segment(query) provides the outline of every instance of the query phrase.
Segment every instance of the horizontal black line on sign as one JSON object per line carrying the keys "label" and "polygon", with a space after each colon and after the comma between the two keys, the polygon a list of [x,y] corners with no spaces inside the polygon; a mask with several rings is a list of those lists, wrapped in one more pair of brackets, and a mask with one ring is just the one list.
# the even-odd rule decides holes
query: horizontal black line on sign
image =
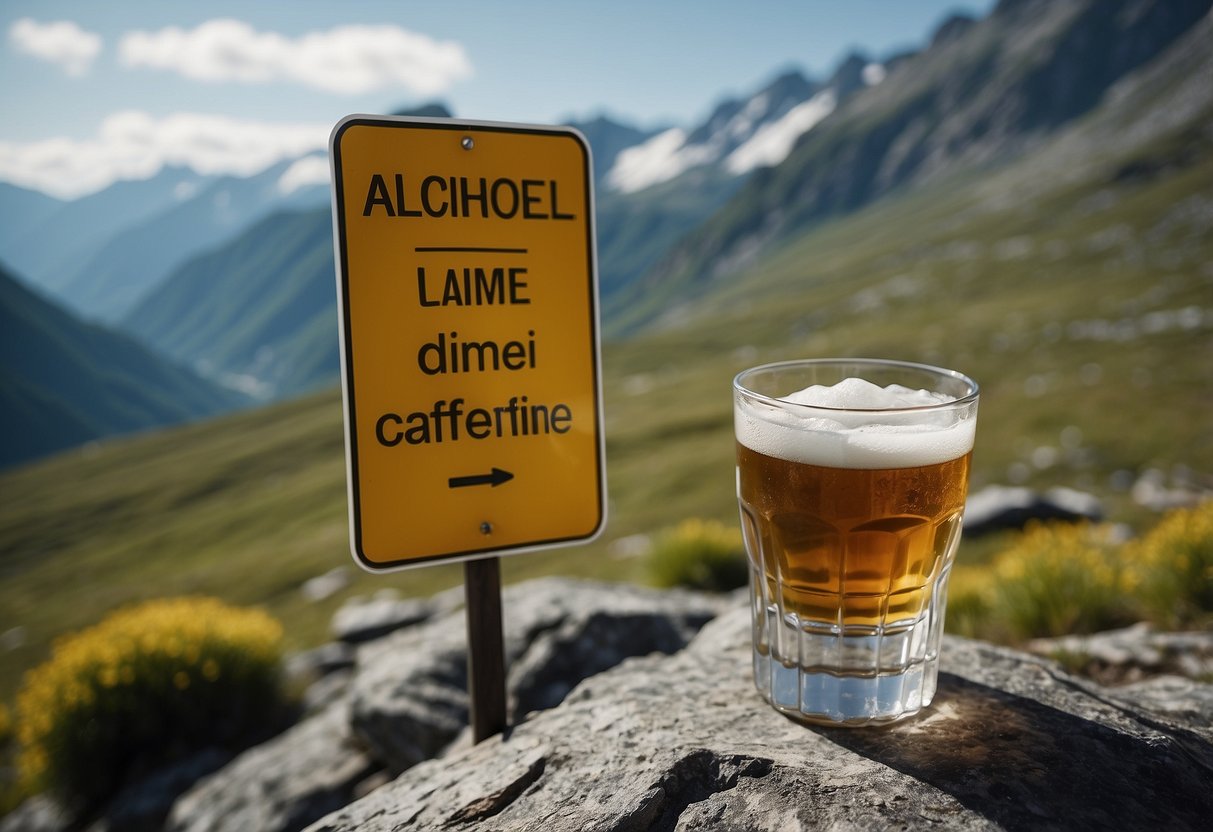
{"label": "horizontal black line on sign", "polygon": [[488,247],[460,246],[418,246],[414,250],[419,253],[432,252],[476,252],[495,253],[524,254],[528,253],[528,249],[524,248]]}

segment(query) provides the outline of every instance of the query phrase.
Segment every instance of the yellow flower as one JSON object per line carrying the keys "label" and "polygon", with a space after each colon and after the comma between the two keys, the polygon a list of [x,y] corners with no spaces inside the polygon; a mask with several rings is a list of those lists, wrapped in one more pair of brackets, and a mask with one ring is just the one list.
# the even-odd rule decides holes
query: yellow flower
{"label": "yellow flower", "polygon": [[[179,715],[187,697],[217,697],[204,707],[213,710],[228,699],[251,693],[261,702],[272,702],[271,688],[275,689],[282,646],[282,627],[262,611],[235,608],[211,598],[182,598],[154,601],[120,609],[95,626],[55,641],[50,659],[27,673],[15,705],[14,733],[20,745],[19,764],[23,777],[40,789],[51,785],[64,791],[89,790],[122,780],[121,764],[107,765],[106,759],[129,760],[123,749],[139,730],[155,732],[136,753],[155,754],[173,738],[166,735],[185,722]],[[224,684],[196,685],[199,678],[215,684],[223,678]]]}

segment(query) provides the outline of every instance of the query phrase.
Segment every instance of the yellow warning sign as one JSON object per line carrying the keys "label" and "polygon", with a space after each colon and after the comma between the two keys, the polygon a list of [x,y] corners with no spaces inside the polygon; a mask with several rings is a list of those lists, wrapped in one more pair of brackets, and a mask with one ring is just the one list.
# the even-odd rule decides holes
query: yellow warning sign
{"label": "yellow warning sign", "polygon": [[588,145],[574,130],[519,125],[351,115],[336,126],[330,139],[351,519],[351,549],[363,567],[382,570],[588,540],[600,531],[606,516],[592,186]]}

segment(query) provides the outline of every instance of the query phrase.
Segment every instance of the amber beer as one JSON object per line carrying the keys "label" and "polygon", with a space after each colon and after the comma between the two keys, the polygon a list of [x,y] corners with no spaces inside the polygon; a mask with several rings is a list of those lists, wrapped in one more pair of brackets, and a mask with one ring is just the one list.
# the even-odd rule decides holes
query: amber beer
{"label": "amber beer", "polygon": [[808,720],[852,725],[891,721],[909,715],[930,702],[934,689],[948,573],[958,545],[967,488],[977,401],[977,386],[959,374],[920,365],[851,360],[791,362],[748,370],[735,381],[738,502],[751,569],[755,680],[762,693],[777,709]]}
{"label": "amber beer", "polygon": [[[916,622],[925,613],[931,583],[951,561],[959,535],[967,487],[970,454],[935,464],[902,468],[840,469],[774,458],[740,445],[737,450],[740,500],[745,534],[762,556],[763,576],[774,596],[776,583],[782,586],[784,608],[803,620],[854,627],[893,628]],[[765,487],[769,483],[780,483],[780,488]]]}

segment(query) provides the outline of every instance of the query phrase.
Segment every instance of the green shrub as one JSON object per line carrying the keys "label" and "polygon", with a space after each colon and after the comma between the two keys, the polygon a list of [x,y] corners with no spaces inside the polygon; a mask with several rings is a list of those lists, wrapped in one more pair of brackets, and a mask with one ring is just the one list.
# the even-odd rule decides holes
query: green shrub
{"label": "green shrub", "polygon": [[991,616],[994,595],[991,571],[981,566],[955,565],[952,570],[949,582],[945,623],[946,631],[970,638],[991,638],[997,627]]}
{"label": "green shrub", "polygon": [[993,566],[993,616],[1007,626],[1013,638],[1049,637],[1072,633],[1087,633],[1126,625],[1136,619],[1134,605],[1130,600],[1131,576],[1124,567],[1119,546],[1111,526],[1103,525],[1054,523],[1029,526],[1011,547],[998,555]]}
{"label": "green shrub", "polygon": [[27,674],[16,704],[16,732],[21,747],[17,766],[26,789],[50,789],[64,805],[80,813],[90,810],[115,793],[126,781],[206,746],[238,747],[263,732],[283,715],[280,675],[282,630],[278,623],[261,611],[233,608],[211,597],[157,600],[120,610],[94,627],[57,641],[50,659]]}
{"label": "green shrub", "polygon": [[1163,518],[1152,531],[1128,548],[1127,558],[1131,564],[1140,593],[1155,619],[1165,626],[1189,624],[1213,610],[1213,501],[1207,501],[1195,507],[1172,511]]}
{"label": "green shrub", "polygon": [[748,578],[748,566],[739,529],[714,521],[689,519],[659,537],[650,556],[649,565],[653,582],[660,587],[680,586],[711,591],[727,591],[746,585]]}

